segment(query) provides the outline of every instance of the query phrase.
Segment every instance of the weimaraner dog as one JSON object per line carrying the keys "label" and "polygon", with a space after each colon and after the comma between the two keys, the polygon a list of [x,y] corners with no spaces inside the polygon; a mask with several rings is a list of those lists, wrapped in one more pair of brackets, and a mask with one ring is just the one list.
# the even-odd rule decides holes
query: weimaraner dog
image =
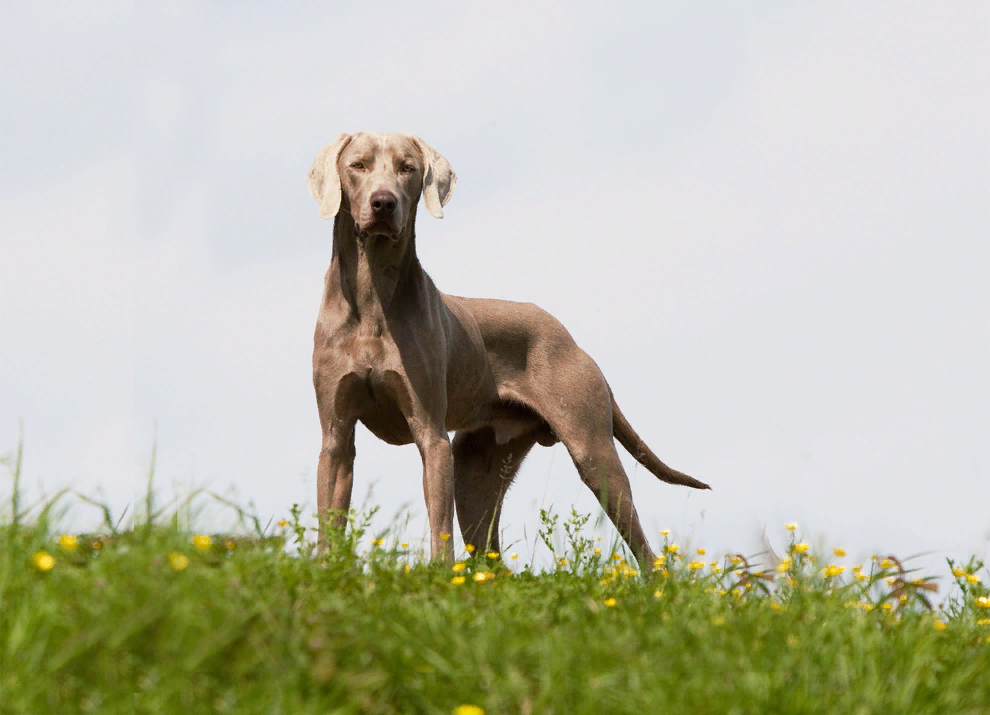
{"label": "weimaraner dog", "polygon": [[[562,441],[583,480],[600,501],[645,570],[652,569],[654,558],[633,504],[630,485],[613,442],[613,436],[648,470],[665,482],[708,490],[708,485],[664,465],[624,418],[600,369],[555,318],[533,304],[457,297],[441,293],[418,262],[415,239],[415,218],[420,194],[430,214],[440,219],[457,181],[448,161],[418,137],[406,134],[344,133],[320,151],[308,174],[308,186],[323,219],[333,219],[333,250],[314,338],[313,376],[323,437],[316,480],[319,513],[349,509],[352,489],[355,427],[359,420],[376,436],[393,445],[416,443],[423,461],[423,485],[430,526],[432,556],[451,559],[454,504],[465,543],[498,551],[498,526],[503,495],[534,443],[549,446]],[[447,432],[457,431],[452,445]]]}

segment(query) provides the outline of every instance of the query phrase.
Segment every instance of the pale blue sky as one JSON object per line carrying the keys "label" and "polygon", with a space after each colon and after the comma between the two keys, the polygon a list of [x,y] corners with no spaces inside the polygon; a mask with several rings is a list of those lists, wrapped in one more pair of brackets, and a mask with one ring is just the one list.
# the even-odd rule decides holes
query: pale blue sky
{"label": "pale blue sky", "polygon": [[[985,554],[990,536],[990,372],[990,11],[985,3],[761,3],[759,8],[696,3],[615,4],[581,3],[381,3],[340,8],[239,3],[77,4],[4,3],[0,31],[0,453],[16,447],[18,419],[26,424],[26,483],[103,492],[119,510],[140,490],[157,418],[160,483],[235,488],[264,515],[284,516],[293,502],[314,503],[319,433],[310,375],[312,333],[330,251],[330,229],[305,189],[305,173],[318,150],[342,130],[417,132],[447,158],[459,175],[458,190],[440,222],[420,211],[418,245],[422,262],[442,290],[456,294],[533,301],[555,314],[601,366],[632,425],[667,463],[713,484],[706,494],[661,484],[626,456],[638,507],[652,539],[666,526],[701,546],[754,551],[763,524],[779,545],[784,521],[794,520],[854,554],[956,550]],[[536,533],[538,505],[596,507],[561,446],[533,452],[507,499],[504,521],[509,541]],[[424,530],[420,459],[414,447],[391,447],[359,432],[355,494],[371,487],[386,516],[408,502],[415,512],[412,537]],[[81,528],[90,516],[81,506],[70,515]]]}

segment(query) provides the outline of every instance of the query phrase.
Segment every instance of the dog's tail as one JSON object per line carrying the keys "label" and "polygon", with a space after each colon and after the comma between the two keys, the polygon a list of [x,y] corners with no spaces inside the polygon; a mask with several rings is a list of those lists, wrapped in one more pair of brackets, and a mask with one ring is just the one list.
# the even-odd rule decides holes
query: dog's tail
{"label": "dog's tail", "polygon": [[641,464],[662,481],[672,484],[687,486],[698,489],[712,489],[709,485],[669,467],[662,462],[650,449],[632,427],[619,408],[613,395],[611,400],[613,427],[613,434],[623,447]]}

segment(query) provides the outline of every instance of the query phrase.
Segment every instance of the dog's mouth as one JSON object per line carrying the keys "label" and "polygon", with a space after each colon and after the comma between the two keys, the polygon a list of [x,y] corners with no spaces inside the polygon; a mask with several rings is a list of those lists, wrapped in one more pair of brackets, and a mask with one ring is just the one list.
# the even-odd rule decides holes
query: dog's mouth
{"label": "dog's mouth", "polygon": [[359,239],[364,240],[373,236],[382,236],[387,238],[394,239],[398,237],[398,232],[390,221],[383,220],[378,220],[369,224],[363,228],[355,221],[355,233]]}

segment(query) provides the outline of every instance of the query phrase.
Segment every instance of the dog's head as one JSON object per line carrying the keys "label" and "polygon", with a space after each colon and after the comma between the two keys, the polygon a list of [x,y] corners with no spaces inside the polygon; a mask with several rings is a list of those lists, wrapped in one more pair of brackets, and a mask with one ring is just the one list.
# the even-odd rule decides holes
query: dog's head
{"label": "dog's head", "polygon": [[422,192],[427,210],[438,219],[443,217],[442,207],[450,200],[455,187],[456,177],[449,164],[441,155],[417,136],[405,134],[358,133],[353,135],[341,134],[317,155],[307,177],[310,193],[320,206],[320,218],[333,219],[342,209],[350,214],[357,235],[362,238],[377,234],[396,239],[412,229],[416,205]]}

